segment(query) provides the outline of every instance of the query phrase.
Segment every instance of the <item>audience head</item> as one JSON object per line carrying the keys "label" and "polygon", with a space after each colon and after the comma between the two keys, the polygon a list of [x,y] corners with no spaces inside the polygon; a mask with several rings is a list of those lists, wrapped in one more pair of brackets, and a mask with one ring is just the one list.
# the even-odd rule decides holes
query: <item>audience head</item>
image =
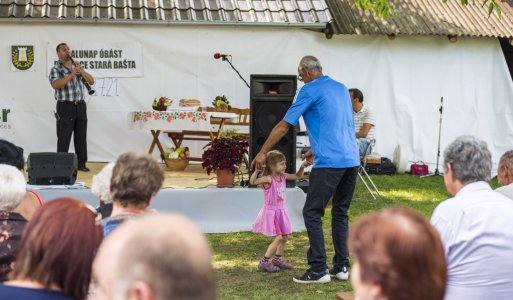
{"label": "audience head", "polygon": [[316,78],[322,75],[322,66],[319,60],[314,56],[309,55],[305,56],[300,60],[298,68],[298,73],[300,80],[306,83],[313,81]]}
{"label": "audience head", "polygon": [[510,150],[503,154],[499,161],[497,177],[500,185],[503,186],[513,183],[513,150]]}
{"label": "audience head", "polygon": [[481,181],[489,182],[491,178],[491,173],[492,163],[491,154],[485,142],[472,136],[461,136],[451,143],[444,151],[444,182],[449,193],[454,196],[464,186],[471,183]]}
{"label": "audience head", "polygon": [[160,215],[146,217],[125,222],[104,241],[95,260],[93,269],[96,286],[94,299],[157,299],[210,300],[216,298],[215,281],[211,260],[211,254],[209,246],[205,238],[197,228],[183,216],[175,215]]}
{"label": "audience head", "polygon": [[118,203],[124,207],[131,206],[143,209],[147,208],[151,200],[161,187],[163,182],[164,176],[159,164],[152,158],[148,155],[131,152],[120,155],[113,169],[110,187],[112,199],[114,203]]}
{"label": "audience head", "polygon": [[12,166],[8,165],[0,164],[0,211],[11,211],[15,209],[20,203],[24,197],[26,192],[26,181],[23,175],[20,170]]}
{"label": "audience head", "polygon": [[106,204],[112,202],[112,198],[110,192],[110,184],[112,176],[113,169],[115,165],[114,163],[109,163],[103,167],[103,168],[98,174],[93,176],[92,182],[91,191],[94,195],[98,196],[101,204]]}
{"label": "audience head", "polygon": [[354,256],[351,280],[355,293],[355,298],[364,299],[408,300],[413,299],[436,300],[443,299],[447,278],[447,267],[443,248],[438,233],[426,219],[417,213],[404,208],[392,208],[376,213],[372,213],[359,218],[353,226],[350,232],[348,242],[350,250]]}
{"label": "audience head", "polygon": [[76,299],[85,299],[89,288],[93,258],[102,240],[102,228],[96,224],[96,215],[93,211],[80,201],[72,198],[61,198],[52,201],[37,211],[32,219],[26,226],[20,243],[20,247],[13,270],[9,276],[10,280],[36,282],[51,290],[56,288]]}
{"label": "audience head", "polygon": [[13,166],[20,170],[24,170],[24,164],[23,149],[5,140],[0,139],[0,164],[4,164]]}

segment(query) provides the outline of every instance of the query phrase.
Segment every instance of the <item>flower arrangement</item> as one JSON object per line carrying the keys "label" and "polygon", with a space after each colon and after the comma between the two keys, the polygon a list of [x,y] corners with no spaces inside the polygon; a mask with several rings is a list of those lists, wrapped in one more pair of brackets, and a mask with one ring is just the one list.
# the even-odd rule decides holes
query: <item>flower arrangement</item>
{"label": "flower arrangement", "polygon": [[202,156],[202,166],[210,176],[211,172],[218,170],[227,169],[234,173],[235,173],[237,167],[244,161],[244,157],[248,152],[249,144],[247,141],[237,138],[219,138],[207,144],[204,148],[205,150]]}
{"label": "flower arrangement", "polygon": [[188,159],[190,156],[190,151],[188,147],[180,147],[176,148],[172,147],[171,148],[167,148],[164,152],[165,158],[172,159]]}
{"label": "flower arrangement", "polygon": [[213,100],[212,105],[219,111],[229,111],[231,108],[228,98],[224,95],[220,96],[215,96],[217,97]]}
{"label": "flower arrangement", "polygon": [[152,105],[152,107],[154,110],[163,111],[167,110],[167,107],[172,105],[172,103],[173,101],[166,97],[161,97],[157,98],[154,98]]}

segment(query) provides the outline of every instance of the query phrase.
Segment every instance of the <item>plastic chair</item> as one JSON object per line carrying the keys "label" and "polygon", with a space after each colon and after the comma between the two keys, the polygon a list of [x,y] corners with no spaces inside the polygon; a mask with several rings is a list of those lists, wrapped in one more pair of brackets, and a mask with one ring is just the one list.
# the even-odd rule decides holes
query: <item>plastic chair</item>
{"label": "plastic chair", "polygon": [[363,155],[360,160],[361,162],[358,172],[358,176],[361,180],[365,186],[368,191],[376,202],[377,198],[375,194],[377,194],[382,199],[382,195],[365,169],[367,163],[365,158],[368,152],[372,152],[372,147],[373,147],[375,143],[375,139],[372,139],[369,143]]}

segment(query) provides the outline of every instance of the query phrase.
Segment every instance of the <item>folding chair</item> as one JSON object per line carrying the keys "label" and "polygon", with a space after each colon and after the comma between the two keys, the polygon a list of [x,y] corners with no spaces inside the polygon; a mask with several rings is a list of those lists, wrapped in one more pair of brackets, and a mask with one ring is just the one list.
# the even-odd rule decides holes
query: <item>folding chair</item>
{"label": "folding chair", "polygon": [[382,199],[382,195],[365,169],[367,163],[365,158],[368,152],[372,152],[372,147],[373,147],[375,143],[375,139],[372,139],[369,143],[364,154],[361,158],[361,163],[358,172],[358,176],[361,180],[365,186],[368,191],[371,195],[375,201],[377,201],[377,197],[375,196],[375,192]]}

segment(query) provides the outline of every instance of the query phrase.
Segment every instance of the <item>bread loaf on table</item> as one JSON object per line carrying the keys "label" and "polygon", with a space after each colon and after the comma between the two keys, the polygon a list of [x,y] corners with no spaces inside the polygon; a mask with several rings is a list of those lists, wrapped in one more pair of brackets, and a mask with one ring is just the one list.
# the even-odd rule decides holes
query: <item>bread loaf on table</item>
{"label": "bread loaf on table", "polygon": [[181,99],[179,102],[179,106],[182,107],[196,107],[201,106],[201,101],[196,99]]}

